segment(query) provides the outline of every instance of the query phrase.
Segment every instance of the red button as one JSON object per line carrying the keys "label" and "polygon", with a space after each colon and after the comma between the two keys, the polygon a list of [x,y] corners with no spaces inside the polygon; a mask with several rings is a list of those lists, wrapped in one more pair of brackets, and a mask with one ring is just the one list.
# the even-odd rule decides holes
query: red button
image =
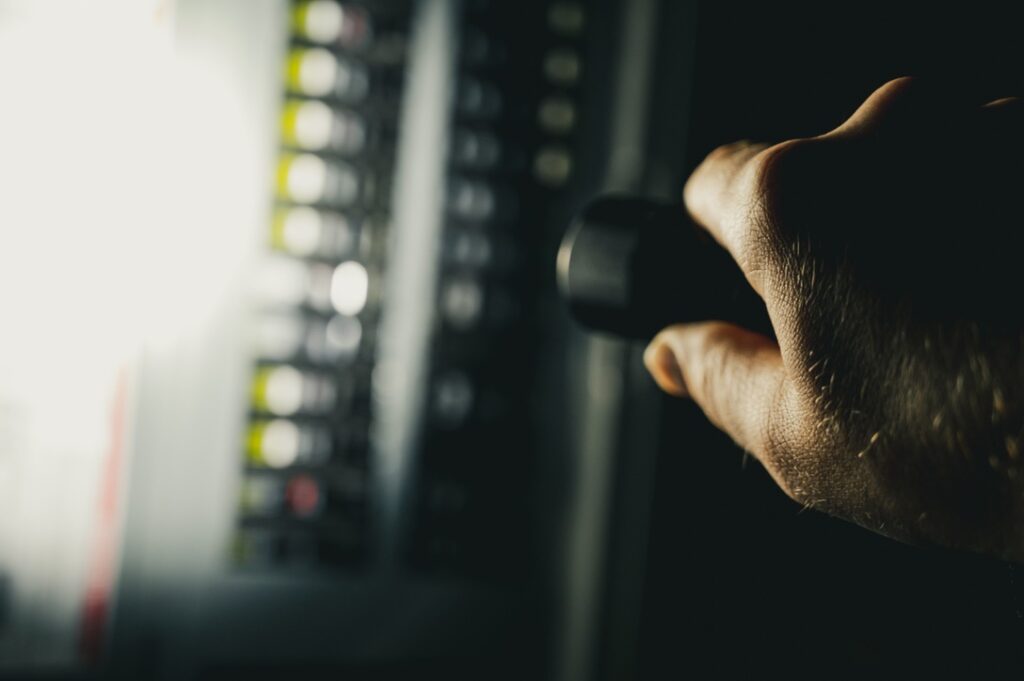
{"label": "red button", "polygon": [[300,475],[289,480],[286,490],[286,498],[289,507],[296,516],[307,517],[314,515],[320,510],[322,497],[320,484],[313,477],[306,475]]}

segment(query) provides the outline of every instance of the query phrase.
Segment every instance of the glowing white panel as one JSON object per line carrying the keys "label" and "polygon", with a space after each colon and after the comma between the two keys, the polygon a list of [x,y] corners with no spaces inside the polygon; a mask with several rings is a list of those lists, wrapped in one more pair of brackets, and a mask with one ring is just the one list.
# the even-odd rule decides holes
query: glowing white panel
{"label": "glowing white panel", "polygon": [[168,203],[164,183],[177,166],[170,143],[178,82],[173,43],[175,2],[152,0],[48,0],[1,0],[0,5],[0,76],[5,104],[0,127],[0,304],[3,326],[0,357],[0,576],[4,583],[4,621],[0,627],[0,676],[32,676],[31,671],[57,676],[83,662],[82,625],[86,594],[101,602],[113,590],[120,547],[120,494],[133,415],[134,377],[144,337],[154,322],[152,300],[162,286],[149,262],[166,224],[161,212]]}
{"label": "glowing white panel", "polygon": [[316,48],[300,51],[294,58],[298,59],[297,78],[297,86],[300,91],[313,97],[322,97],[330,95],[334,89],[339,76],[339,64],[333,55],[326,49]]}
{"label": "glowing white panel", "polygon": [[310,100],[296,105],[294,127],[294,136],[297,145],[302,148],[312,150],[320,150],[326,147],[331,140],[334,116],[330,107],[320,101]]}
{"label": "glowing white panel", "polygon": [[316,253],[321,243],[323,228],[323,221],[319,212],[310,207],[300,206],[288,210],[284,218],[281,238],[286,251],[298,256],[308,256]]}
{"label": "glowing white panel", "polygon": [[302,29],[304,36],[312,42],[323,43],[330,43],[336,41],[342,32],[345,14],[341,6],[331,0],[315,0],[305,5],[305,14]]}
{"label": "glowing white panel", "polygon": [[342,263],[335,269],[331,287],[331,300],[334,307],[341,315],[354,316],[360,313],[364,308],[368,300],[369,280],[368,273],[365,267],[356,261],[347,261]]}
{"label": "glowing white panel", "polygon": [[266,370],[262,377],[263,382],[262,389],[264,406],[272,413],[279,416],[289,416],[298,412],[303,407],[304,382],[303,375],[293,367],[282,366]]}
{"label": "glowing white panel", "polygon": [[266,465],[273,468],[282,468],[292,465],[298,458],[300,451],[302,438],[300,430],[296,424],[288,420],[279,419],[270,422],[263,428],[259,444],[261,458]]}
{"label": "glowing white panel", "polygon": [[318,201],[324,196],[328,180],[328,168],[324,160],[311,154],[302,154],[287,161],[287,175],[286,184],[288,197],[299,203],[314,203]]}

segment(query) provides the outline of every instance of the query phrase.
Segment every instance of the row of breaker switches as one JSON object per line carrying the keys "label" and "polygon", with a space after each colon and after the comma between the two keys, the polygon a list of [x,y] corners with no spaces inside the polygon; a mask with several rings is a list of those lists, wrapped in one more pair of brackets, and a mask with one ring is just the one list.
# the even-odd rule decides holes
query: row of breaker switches
{"label": "row of breaker switches", "polygon": [[489,580],[521,575],[530,559],[531,487],[535,482],[537,444],[530,411],[540,340],[545,334],[536,322],[551,264],[543,249],[549,206],[558,201],[571,176],[570,141],[577,124],[576,87],[582,68],[581,49],[585,11],[582,3],[558,1],[509,4],[478,0],[465,3],[449,142],[446,222],[442,237],[442,256],[427,417],[421,456],[410,561],[417,569],[436,574],[454,573]]}
{"label": "row of breaker switches", "polygon": [[335,0],[301,0],[291,5],[291,39],[283,70],[284,96],[281,108],[274,208],[267,233],[268,252],[261,265],[253,290],[259,306],[254,330],[249,422],[241,444],[242,475],[238,498],[238,521],[232,550],[236,564],[246,569],[351,567],[363,564],[370,549],[367,481],[373,465],[367,453],[373,416],[370,389],[376,356],[377,326],[383,302],[380,289],[390,215],[390,195],[409,8],[407,2],[352,3]]}

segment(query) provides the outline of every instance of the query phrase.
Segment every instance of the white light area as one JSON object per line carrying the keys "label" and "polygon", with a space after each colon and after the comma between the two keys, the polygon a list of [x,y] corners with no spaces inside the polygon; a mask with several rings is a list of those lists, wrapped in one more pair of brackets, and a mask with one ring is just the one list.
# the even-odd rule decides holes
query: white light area
{"label": "white light area", "polygon": [[343,315],[354,316],[361,312],[367,303],[369,286],[369,277],[366,268],[360,263],[353,261],[347,261],[342,263],[335,269],[331,285],[331,301],[336,311]]}
{"label": "white light area", "polygon": [[183,342],[195,342],[220,322],[226,310],[238,309],[238,296],[248,283],[248,267],[259,250],[269,217],[264,193],[272,172],[264,155],[272,147],[269,139],[266,150],[253,141],[267,139],[267,121],[252,112],[251,83],[236,74],[232,45],[212,41],[202,49],[179,44],[175,57],[173,79],[165,85],[151,74],[143,75],[155,90],[165,89],[174,102],[154,114],[145,137],[124,142],[141,147],[144,159],[129,172],[152,177],[152,192],[143,198],[145,209],[134,215],[131,228],[142,233],[149,250],[138,258],[143,277],[154,284],[140,308],[148,318],[147,338],[152,344],[177,351]]}
{"label": "white light area", "polygon": [[303,30],[306,38],[312,42],[325,44],[336,41],[341,34],[344,22],[344,11],[337,3],[331,0],[314,0],[306,6],[306,18]]}
{"label": "white light area", "polygon": [[133,371],[147,332],[153,324],[151,297],[159,287],[152,271],[150,238],[174,225],[163,218],[169,142],[161,138],[176,108],[170,89],[174,71],[171,6],[156,0],[3,0],[0,4],[0,75],[4,103],[0,133],[0,431],[0,554],[8,587],[4,626],[0,632],[0,671],[72,670],[80,661],[78,646],[84,594],[94,562],[100,492],[114,433],[113,411],[120,381],[124,377],[130,401]]}
{"label": "white light area", "polygon": [[[112,439],[112,409],[118,376],[129,377],[127,460],[119,483],[149,479],[140,503],[153,509],[196,476],[193,463],[201,460],[204,483],[210,489],[236,475],[246,384],[252,372],[246,347],[252,338],[245,286],[268,229],[284,32],[285,3],[239,0],[0,0],[0,77],[4,99],[0,143],[0,412],[14,404],[23,428],[14,457],[18,496],[6,494],[0,479],[0,556],[14,586],[13,605],[0,637],[0,669],[28,655],[52,668],[76,660],[83,594],[63,599],[64,589],[83,589],[93,561],[99,505],[84,492],[96,489]],[[191,584],[191,578],[223,558],[214,526],[193,537],[188,531],[196,518],[222,518],[226,532],[231,495],[205,495],[200,489],[188,505],[171,513],[145,514],[157,540],[147,542],[146,580],[157,588]],[[65,650],[56,650],[43,639],[66,624],[72,629]],[[11,632],[18,632],[22,648],[4,649]],[[0,470],[13,459],[0,450]]]}
{"label": "white light area", "polygon": [[323,159],[310,154],[302,154],[293,158],[287,166],[287,194],[293,200],[300,203],[313,203],[320,200],[323,196],[327,185],[328,173],[327,165]]}
{"label": "white light area", "polygon": [[286,249],[291,253],[298,256],[306,256],[313,255],[319,248],[321,243],[323,227],[323,221],[319,212],[312,208],[304,206],[290,208],[284,217],[282,238]]}
{"label": "white light area", "polygon": [[290,416],[300,411],[303,405],[304,389],[304,378],[301,372],[291,366],[282,366],[267,370],[264,376],[263,397],[267,411],[279,416]]}
{"label": "white light area", "polygon": [[329,50],[318,48],[314,48],[301,51],[298,71],[299,89],[304,93],[314,97],[322,97],[330,95],[334,91],[338,76],[339,63]]}
{"label": "white light area", "polygon": [[271,468],[284,468],[293,464],[299,456],[301,445],[301,431],[295,423],[282,419],[270,421],[263,429],[260,440],[260,456],[264,463]]}
{"label": "white light area", "polygon": [[330,143],[334,121],[332,109],[322,102],[314,100],[310,100],[297,105],[295,114],[294,135],[297,144],[300,148],[312,150],[320,150],[324,148]]}
{"label": "white light area", "polygon": [[[18,359],[0,372],[6,385],[23,378],[54,402],[82,397],[68,394],[118,364],[141,340],[149,291],[149,239],[163,227],[161,194],[166,145],[153,138],[167,117],[161,108],[172,103],[160,93],[173,72],[172,54],[154,15],[154,2],[6,2],[0,5],[0,76],[6,102],[19,102],[19,106],[5,106],[0,134],[0,186],[4,187],[0,207],[0,307],[3,311],[3,357]],[[89,415],[87,433],[69,424],[41,436],[74,440],[94,432],[96,426]],[[47,378],[64,387],[51,393]],[[45,360],[45,372],[34,364]]]}

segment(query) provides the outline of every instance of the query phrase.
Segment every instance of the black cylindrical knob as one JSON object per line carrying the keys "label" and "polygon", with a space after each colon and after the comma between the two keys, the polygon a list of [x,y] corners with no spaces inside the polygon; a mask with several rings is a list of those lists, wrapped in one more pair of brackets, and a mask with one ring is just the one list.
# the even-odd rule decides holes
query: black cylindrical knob
{"label": "black cylindrical knob", "polygon": [[649,339],[663,328],[675,323],[714,319],[732,321],[763,330],[767,327],[764,307],[731,257],[704,232],[691,223],[681,205],[627,196],[606,196],[593,200],[577,216],[564,237],[557,257],[558,286],[575,319],[587,328],[630,338]]}

